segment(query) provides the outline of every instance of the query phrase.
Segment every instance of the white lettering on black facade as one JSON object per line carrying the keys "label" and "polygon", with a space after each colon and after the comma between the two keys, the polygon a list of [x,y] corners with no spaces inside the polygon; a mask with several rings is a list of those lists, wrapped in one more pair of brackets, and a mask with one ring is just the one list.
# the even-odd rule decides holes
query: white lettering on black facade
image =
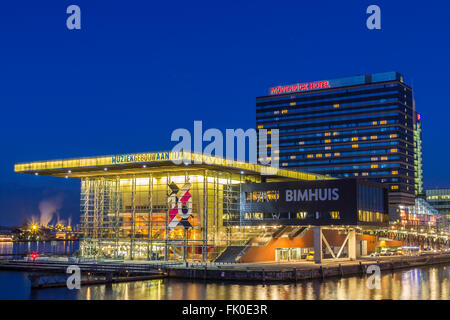
{"label": "white lettering on black facade", "polygon": [[286,202],[291,202],[296,201],[294,202],[307,201],[334,201],[339,200],[339,188],[317,188],[313,189],[293,190],[287,189],[286,192]]}

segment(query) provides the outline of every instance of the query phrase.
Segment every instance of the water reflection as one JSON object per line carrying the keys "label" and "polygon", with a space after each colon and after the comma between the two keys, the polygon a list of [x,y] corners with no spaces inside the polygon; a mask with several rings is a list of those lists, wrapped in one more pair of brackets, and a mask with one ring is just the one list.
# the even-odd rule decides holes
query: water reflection
{"label": "water reflection", "polygon": [[38,241],[34,242],[0,242],[0,254],[19,254],[27,252],[37,252],[42,254],[65,255],[69,255],[78,250],[79,245],[78,241]]}
{"label": "water reflection", "polygon": [[25,273],[17,272],[0,272],[0,299],[78,299],[97,300],[104,299],[113,300],[117,299],[184,300],[204,299],[237,300],[322,300],[330,299],[336,300],[376,300],[383,299],[406,300],[432,300],[437,299],[450,300],[450,265],[447,266],[438,266],[399,271],[382,275],[381,282],[381,289],[370,290],[366,285],[367,277],[359,276],[346,278],[300,282],[296,284],[287,284],[281,283],[273,284],[227,283],[196,282],[172,279],[146,281],[82,287],[81,290],[69,290],[65,288],[30,291],[29,282]]}
{"label": "water reflection", "polygon": [[[306,299],[315,300],[337,299],[342,300],[352,299],[356,300],[403,299],[419,299],[423,300],[434,299],[450,300],[450,289],[449,285],[450,273],[450,267],[439,266],[439,267],[420,268],[412,270],[400,271],[382,275],[381,284],[381,289],[370,290],[366,285],[367,277],[358,277],[300,282],[296,284],[275,284],[265,285],[261,284],[196,282],[173,279],[156,280],[139,282],[114,284],[106,286],[98,286],[84,287],[79,291],[73,293],[72,299],[140,299],[163,300],[161,299],[180,300],[208,299],[231,300],[302,300]],[[41,290],[37,299],[44,299],[65,298],[57,292],[68,293],[67,289]]]}

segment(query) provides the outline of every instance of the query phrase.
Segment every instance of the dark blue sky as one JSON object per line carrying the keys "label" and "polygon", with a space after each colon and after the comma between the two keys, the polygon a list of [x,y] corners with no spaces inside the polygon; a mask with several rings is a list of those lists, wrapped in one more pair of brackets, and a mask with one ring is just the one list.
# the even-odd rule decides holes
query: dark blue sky
{"label": "dark blue sky", "polygon": [[[242,1],[91,1],[74,0],[34,1],[3,1],[0,7],[0,104],[2,111],[1,123],[0,192],[0,225],[20,223],[24,217],[39,214],[38,203],[47,197],[63,195],[62,216],[79,216],[79,181],[14,174],[13,164],[19,162],[120,153],[152,151],[171,149],[170,134],[176,128],[192,128],[194,120],[203,120],[204,128],[249,128],[255,126],[255,97],[266,94],[268,88],[275,85],[335,78],[358,74],[396,70],[403,73],[414,89],[417,109],[423,116],[424,138],[424,171],[426,187],[450,186],[448,135],[450,67],[449,21],[450,3],[446,1]],[[82,13],[82,30],[70,32],[66,27],[66,7],[71,4],[80,5]],[[366,7],[374,3],[381,7],[382,29],[371,31],[366,28]]]}

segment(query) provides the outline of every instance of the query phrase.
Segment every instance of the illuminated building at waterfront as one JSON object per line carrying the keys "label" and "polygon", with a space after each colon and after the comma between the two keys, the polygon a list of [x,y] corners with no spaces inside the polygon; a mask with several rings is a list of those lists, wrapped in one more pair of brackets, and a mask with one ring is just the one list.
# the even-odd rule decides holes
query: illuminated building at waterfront
{"label": "illuminated building at waterfront", "polygon": [[438,212],[446,218],[447,231],[450,231],[450,188],[437,188],[433,189],[426,189],[426,198],[427,202],[431,204]]}
{"label": "illuminated building at waterfront", "polygon": [[[231,257],[242,256],[243,261],[276,260],[280,248],[269,245],[275,241],[282,241],[287,249],[315,247],[318,261],[327,250],[354,258],[359,254],[367,254],[367,238],[362,237],[361,228],[388,225],[388,190],[380,184],[352,179],[341,180],[316,174],[269,167],[186,152],[159,152],[25,163],[15,165],[15,172],[81,179],[81,212],[80,221],[81,237],[80,248],[83,257],[91,257],[177,261],[224,261]],[[373,251],[376,245],[370,238],[369,249]],[[339,245],[349,244],[349,249],[339,250]],[[328,241],[324,240],[324,248],[321,240],[327,234]]]}

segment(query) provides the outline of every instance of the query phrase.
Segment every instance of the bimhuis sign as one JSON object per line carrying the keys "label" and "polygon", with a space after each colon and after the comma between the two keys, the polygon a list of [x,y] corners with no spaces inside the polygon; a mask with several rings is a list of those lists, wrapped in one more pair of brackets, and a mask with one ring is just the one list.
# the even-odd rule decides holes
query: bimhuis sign
{"label": "bimhuis sign", "polygon": [[357,221],[357,179],[346,179],[344,180],[308,181],[282,182],[256,183],[247,183],[242,185],[240,202],[241,206],[240,215],[240,225],[354,225]]}

